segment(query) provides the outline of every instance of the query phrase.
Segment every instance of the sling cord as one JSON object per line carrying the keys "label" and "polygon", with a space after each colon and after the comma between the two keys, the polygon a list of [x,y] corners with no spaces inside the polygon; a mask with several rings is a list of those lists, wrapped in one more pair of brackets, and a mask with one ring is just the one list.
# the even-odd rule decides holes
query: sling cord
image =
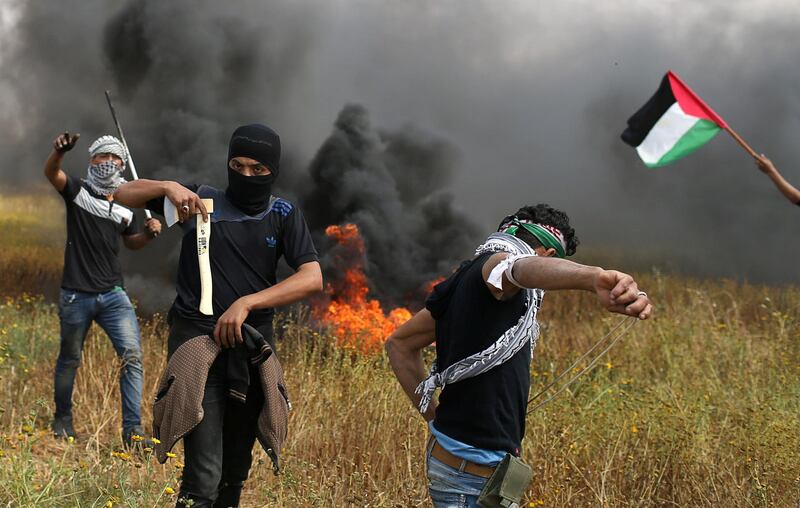
{"label": "sling cord", "polygon": [[581,376],[593,369],[601,357],[613,347],[617,341],[621,339],[638,320],[634,317],[629,316],[624,318],[594,345],[539,392],[528,400],[528,406],[545,393],[602,344],[627,322],[628,323],[611,341],[608,346],[593,358],[590,363],[564,384],[552,395],[532,408],[528,410],[526,414],[529,414],[548,403],[561,393]]}

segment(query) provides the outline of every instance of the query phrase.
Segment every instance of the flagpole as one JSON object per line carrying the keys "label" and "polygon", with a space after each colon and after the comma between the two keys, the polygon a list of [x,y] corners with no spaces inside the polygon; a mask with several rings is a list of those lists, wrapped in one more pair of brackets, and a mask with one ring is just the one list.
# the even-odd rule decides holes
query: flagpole
{"label": "flagpole", "polygon": [[749,155],[755,159],[759,158],[757,154],[738,134],[732,129],[726,125],[724,128],[737,142],[741,147],[749,153]]}

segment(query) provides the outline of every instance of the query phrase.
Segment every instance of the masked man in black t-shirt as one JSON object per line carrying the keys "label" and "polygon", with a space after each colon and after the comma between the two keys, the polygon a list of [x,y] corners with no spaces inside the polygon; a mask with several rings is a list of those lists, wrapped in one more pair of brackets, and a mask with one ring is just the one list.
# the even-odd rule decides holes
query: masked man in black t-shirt
{"label": "masked man in black t-shirt", "polygon": [[80,180],[66,174],[61,168],[64,154],[73,148],[79,136],[66,133],[54,139],[52,152],[46,162],[44,170],[46,177],[61,195],[66,205],[67,237],[59,305],[61,337],[54,378],[56,408],[52,431],[57,437],[76,438],[72,418],[72,396],[74,381],[87,331],[93,320],[106,331],[121,361],[120,386],[122,405],[123,441],[129,445],[133,436],[143,434],[141,424],[141,402],[143,375],[140,331],[133,307],[125,291],[118,257],[120,236],[128,249],[139,250],[159,234],[161,225],[158,220],[148,219],[144,232],[138,232],[133,211],[113,201],[113,193],[122,182],[127,157],[123,145],[113,136],[101,136],[89,148],[90,157],[87,178]]}
{"label": "masked man in black t-shirt", "polygon": [[[527,206],[502,221],[497,233],[491,235],[476,251],[476,257],[463,263],[455,273],[434,288],[426,302],[426,307],[401,326],[389,337],[385,346],[393,369],[403,389],[428,422],[432,437],[428,445],[427,466],[429,493],[435,507],[476,506],[478,496],[497,465],[509,454],[519,457],[530,385],[529,365],[538,334],[536,316],[544,290],[579,289],[595,292],[601,304],[609,311],[646,320],[651,315],[652,307],[645,293],[640,291],[632,277],[621,272],[577,264],[562,258],[575,252],[577,241],[567,215],[546,205]],[[421,351],[436,340],[437,359],[430,375],[426,376]],[[442,388],[438,406],[432,398],[435,388]]]}
{"label": "masked man in black t-shirt", "polygon": [[[169,356],[189,338],[209,334],[223,349],[209,370],[202,404],[204,415],[200,424],[184,437],[185,465],[178,505],[188,503],[196,508],[210,506],[238,506],[241,490],[250,468],[259,412],[264,400],[258,376],[250,364],[241,329],[244,322],[254,327],[271,343],[274,308],[294,302],[322,289],[322,277],[317,253],[301,211],[293,204],[272,194],[272,185],[279,173],[280,139],[271,128],[258,124],[237,127],[230,141],[227,162],[228,187],[223,191],[207,185],[183,185],[169,181],[137,180],[119,188],[116,199],[134,207],[146,207],[163,215],[166,200],[177,209],[184,233],[180,255],[176,288],[177,294],[169,316],[171,328],[168,343]],[[209,249],[212,280],[213,317],[200,314],[201,286],[194,215],[199,213],[212,222]],[[295,273],[279,283],[276,278],[277,262],[282,255]],[[207,214],[201,198],[214,199],[213,214]]]}

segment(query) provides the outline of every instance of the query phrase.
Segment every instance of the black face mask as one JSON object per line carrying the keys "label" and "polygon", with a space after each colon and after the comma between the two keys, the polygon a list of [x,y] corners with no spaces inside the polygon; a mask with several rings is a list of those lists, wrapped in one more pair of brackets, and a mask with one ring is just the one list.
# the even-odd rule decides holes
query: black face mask
{"label": "black face mask", "polygon": [[262,212],[267,208],[271,194],[271,186],[275,179],[275,175],[251,176],[245,176],[229,168],[228,169],[228,186],[225,193],[228,200],[244,213],[251,216],[256,215]]}

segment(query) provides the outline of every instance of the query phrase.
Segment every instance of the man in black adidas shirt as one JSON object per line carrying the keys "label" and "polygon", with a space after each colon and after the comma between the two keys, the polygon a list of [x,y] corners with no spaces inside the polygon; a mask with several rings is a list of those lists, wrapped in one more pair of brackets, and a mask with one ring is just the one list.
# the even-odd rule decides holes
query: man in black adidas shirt
{"label": "man in black adidas shirt", "polygon": [[[620,272],[587,266],[560,259],[575,252],[577,240],[565,214],[546,205],[523,207],[503,220],[497,234],[490,236],[472,260],[464,262],[454,274],[436,286],[426,301],[426,307],[395,331],[387,340],[386,349],[393,369],[403,389],[428,422],[432,437],[428,447],[427,462],[429,493],[435,507],[476,506],[478,496],[494,468],[506,454],[520,455],[530,383],[529,365],[537,334],[536,315],[545,289],[580,289],[595,292],[603,306],[609,311],[644,319],[651,315],[652,305],[630,276]],[[436,340],[437,372],[426,378],[421,351]],[[443,387],[438,406],[430,398],[435,387]],[[504,358],[488,367],[493,358]]]}
{"label": "man in black adidas shirt", "polygon": [[[272,129],[259,123],[236,128],[231,138],[227,160],[228,187],[223,191],[207,185],[184,185],[168,181],[139,180],[122,185],[116,195],[117,200],[133,207],[146,207],[163,215],[166,200],[178,210],[183,232],[176,287],[177,294],[169,315],[170,329],[167,351],[170,355],[186,340],[199,335],[211,335],[223,349],[209,370],[202,404],[204,415],[200,424],[184,437],[185,464],[178,505],[189,504],[195,507],[238,506],[241,490],[250,468],[259,412],[264,400],[255,367],[248,365],[249,354],[243,342],[241,329],[244,322],[253,326],[271,343],[274,308],[294,302],[322,289],[322,278],[317,254],[301,211],[293,204],[272,194],[272,185],[279,173],[280,139]],[[205,316],[198,311],[201,294],[195,218],[197,212],[212,223],[209,250],[212,278],[213,316]],[[277,262],[282,255],[295,273],[278,283],[276,275]],[[214,213],[206,214],[201,198],[213,198]]]}
{"label": "man in black adidas shirt", "polygon": [[160,232],[160,221],[153,219],[147,220],[144,232],[137,232],[135,217],[131,210],[114,202],[113,193],[124,179],[120,176],[125,168],[126,153],[122,144],[113,136],[102,136],[91,145],[87,178],[83,181],[68,175],[60,168],[65,154],[74,146],[79,136],[65,133],[52,142],[54,149],[45,163],[44,174],[66,202],[67,235],[59,307],[61,343],[54,376],[56,410],[53,425],[54,434],[59,437],[76,437],[72,421],[72,396],[74,381],[87,331],[94,320],[108,335],[122,363],[120,375],[120,389],[122,404],[123,441],[130,445],[132,436],[143,434],[141,424],[141,401],[143,376],[140,332],[133,307],[125,291],[118,255],[120,236],[127,248],[134,250],[142,248]]}

